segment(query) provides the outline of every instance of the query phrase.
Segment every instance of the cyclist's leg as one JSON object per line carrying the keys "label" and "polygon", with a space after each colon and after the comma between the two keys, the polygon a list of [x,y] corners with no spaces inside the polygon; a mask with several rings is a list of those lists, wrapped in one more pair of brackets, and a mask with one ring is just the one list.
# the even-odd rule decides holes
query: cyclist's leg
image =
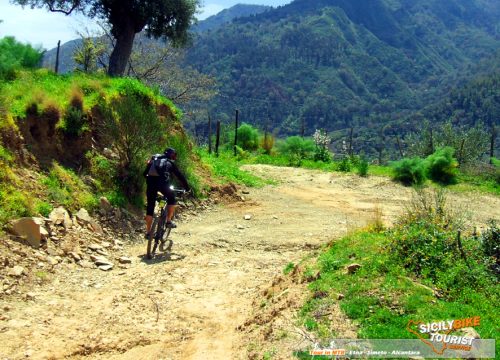
{"label": "cyclist's leg", "polygon": [[153,221],[154,209],[156,201],[156,196],[158,189],[158,185],[156,179],[152,178],[147,178],[147,200],[146,215],[145,219],[146,223],[146,232],[148,235],[151,230],[152,222]]}
{"label": "cyclist's leg", "polygon": [[160,191],[167,199],[167,224],[172,224],[172,219],[175,213],[175,211],[177,204],[175,194],[170,188],[167,183],[166,185],[161,187]]}

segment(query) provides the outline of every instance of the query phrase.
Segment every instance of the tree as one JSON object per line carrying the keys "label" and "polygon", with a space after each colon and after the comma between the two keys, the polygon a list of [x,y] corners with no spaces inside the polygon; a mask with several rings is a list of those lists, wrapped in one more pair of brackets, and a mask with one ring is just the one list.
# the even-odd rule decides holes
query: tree
{"label": "tree", "polygon": [[93,39],[90,34],[79,33],[81,38],[82,42],[74,51],[73,55],[73,59],[79,67],[76,69],[88,73],[92,73],[98,71],[98,65],[97,61],[106,51],[106,44],[101,38]]}
{"label": "tree", "polygon": [[19,42],[13,37],[6,37],[1,39],[0,40],[0,78],[11,77],[14,71],[20,68],[29,68],[33,69],[38,67],[43,56],[43,50],[38,48],[34,48],[29,44],[24,44]]}
{"label": "tree", "polygon": [[61,12],[67,15],[79,12],[90,18],[99,18],[107,21],[111,27],[111,33],[116,41],[109,60],[108,74],[112,76],[123,76],[132,50],[135,35],[145,29],[147,36],[155,38],[168,38],[176,45],[185,45],[189,40],[188,28],[192,23],[199,0],[148,0],[144,1],[126,0],[12,0],[18,4],[24,6],[28,5],[32,8],[47,8],[53,12]]}

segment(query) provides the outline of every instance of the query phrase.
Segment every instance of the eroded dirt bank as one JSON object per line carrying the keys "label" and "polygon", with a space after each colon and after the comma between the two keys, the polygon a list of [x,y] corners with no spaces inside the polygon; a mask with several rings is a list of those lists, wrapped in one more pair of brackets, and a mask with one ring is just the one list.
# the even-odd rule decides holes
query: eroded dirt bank
{"label": "eroded dirt bank", "polygon": [[[252,344],[245,331],[238,330],[253,313],[257,299],[289,262],[296,262],[305,256],[314,253],[321,245],[371,221],[379,208],[386,223],[393,221],[411,196],[411,190],[396,185],[386,178],[372,177],[364,179],[352,175],[346,176],[299,169],[255,165],[247,168],[256,174],[278,180],[280,184],[259,189],[250,189],[245,201],[206,210],[180,223],[173,233],[174,247],[170,256],[161,256],[152,261],[143,260],[145,245],[141,239],[126,247],[123,253],[132,259],[132,264],[108,272],[69,266],[53,275],[47,284],[33,288],[29,299],[9,297],[0,300],[0,359],[59,359],[63,358],[116,359],[246,359],[257,344]],[[484,223],[490,218],[500,218],[500,199],[492,195],[452,195],[455,206],[471,212],[470,217],[475,223]],[[251,215],[251,220],[245,220],[245,215]],[[279,357],[287,358],[286,352]]]}

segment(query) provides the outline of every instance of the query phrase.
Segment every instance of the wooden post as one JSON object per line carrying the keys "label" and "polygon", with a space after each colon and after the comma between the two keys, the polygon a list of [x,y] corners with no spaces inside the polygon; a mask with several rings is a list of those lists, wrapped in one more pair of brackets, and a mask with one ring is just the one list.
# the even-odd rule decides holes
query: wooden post
{"label": "wooden post", "polygon": [[235,111],[235,129],[234,146],[234,156],[238,155],[237,154],[237,143],[238,137],[237,138],[238,125],[239,115],[239,111],[237,108]]}
{"label": "wooden post", "polygon": [[220,121],[217,121],[216,128],[216,142],[215,147],[216,155],[217,157],[219,156],[219,152],[220,134]]}
{"label": "wooden post", "polygon": [[490,147],[490,164],[493,164],[494,153],[495,147],[496,131],[495,125],[492,125],[492,129]]}
{"label": "wooden post", "polygon": [[348,153],[351,158],[353,155],[353,127],[351,127],[350,131],[349,142],[349,146]]}
{"label": "wooden post", "polygon": [[208,115],[208,151],[210,155],[212,152],[211,133],[211,117],[209,112]]}
{"label": "wooden post", "polygon": [[397,143],[399,150],[401,158],[404,158],[404,152],[403,154],[402,146],[400,140],[399,135],[396,135]]}
{"label": "wooden post", "polygon": [[382,157],[383,149],[383,145],[380,145],[377,150],[378,150],[378,162],[379,164],[377,165],[381,166],[382,164]]}
{"label": "wooden post", "polygon": [[301,137],[303,138],[305,134],[305,120],[303,116],[301,118]]}
{"label": "wooden post", "polygon": [[59,68],[59,61],[60,49],[60,45],[61,41],[59,40],[57,45],[56,58],[55,69],[55,73],[58,74]]}

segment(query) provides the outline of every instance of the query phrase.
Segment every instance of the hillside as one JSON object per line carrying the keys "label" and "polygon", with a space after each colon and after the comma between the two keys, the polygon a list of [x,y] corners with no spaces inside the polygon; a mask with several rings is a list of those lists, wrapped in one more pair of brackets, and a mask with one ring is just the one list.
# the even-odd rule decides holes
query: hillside
{"label": "hillside", "polygon": [[447,96],[450,89],[473,78],[478,71],[477,64],[487,58],[498,65],[500,9],[496,1],[489,0],[479,1],[454,0],[450,1],[424,0],[415,1],[387,0],[365,1],[324,0],[316,1],[296,0],[290,4],[249,18],[241,18],[215,31],[200,35],[191,49],[187,61],[201,71],[216,75],[221,85],[221,96],[211,106],[213,113],[220,119],[228,121],[237,107],[242,119],[263,128],[267,126],[282,134],[298,134],[304,121],[307,134],[311,134],[317,127],[332,131],[353,127],[380,131],[381,127]]}

